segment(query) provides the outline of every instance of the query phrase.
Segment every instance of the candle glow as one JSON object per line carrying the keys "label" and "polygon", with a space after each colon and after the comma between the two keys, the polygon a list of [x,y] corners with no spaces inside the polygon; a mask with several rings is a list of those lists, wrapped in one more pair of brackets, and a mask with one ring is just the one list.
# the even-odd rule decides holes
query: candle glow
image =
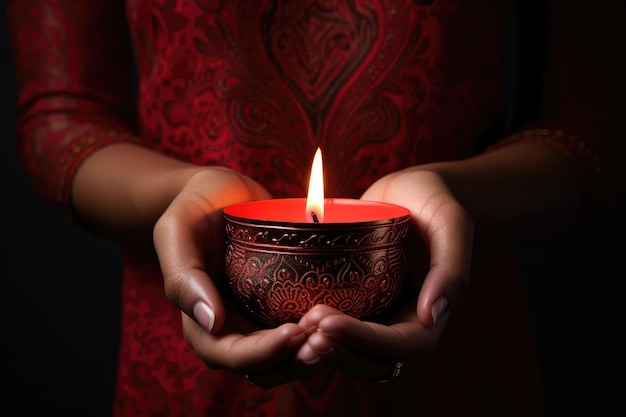
{"label": "candle glow", "polygon": [[322,303],[357,318],[372,316],[387,309],[396,299],[401,290],[406,271],[406,254],[403,245],[409,229],[410,210],[388,203],[346,198],[324,198],[322,151],[318,148],[313,160],[307,198],[287,198],[249,201],[224,207],[226,241],[225,272],[234,296],[244,309],[255,318],[272,326],[288,322],[298,322],[314,305]]}
{"label": "candle glow", "polygon": [[311,171],[307,198],[306,203],[306,217],[308,222],[319,223],[324,223],[324,194],[323,171],[323,167],[322,156],[320,148],[318,147],[313,160]]}

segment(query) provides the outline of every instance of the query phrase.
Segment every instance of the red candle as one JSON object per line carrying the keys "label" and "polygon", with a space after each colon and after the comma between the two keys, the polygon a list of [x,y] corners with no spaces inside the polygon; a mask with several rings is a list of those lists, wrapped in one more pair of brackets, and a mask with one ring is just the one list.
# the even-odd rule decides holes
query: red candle
{"label": "red candle", "polygon": [[410,211],[402,207],[386,203],[352,199],[338,198],[324,199],[323,168],[321,151],[318,147],[312,164],[307,199],[297,198],[256,201],[234,205],[223,209],[226,214],[243,219],[272,222],[287,223],[333,223],[354,223],[387,221],[408,216]]}
{"label": "red candle", "polygon": [[[387,221],[404,217],[411,213],[406,208],[386,203],[362,200],[341,198],[326,198],[324,202],[324,221],[319,224],[357,223]],[[307,223],[314,226],[309,219],[305,198],[261,200],[232,205],[223,209],[225,214],[242,219],[285,224],[292,223],[302,224]]]}

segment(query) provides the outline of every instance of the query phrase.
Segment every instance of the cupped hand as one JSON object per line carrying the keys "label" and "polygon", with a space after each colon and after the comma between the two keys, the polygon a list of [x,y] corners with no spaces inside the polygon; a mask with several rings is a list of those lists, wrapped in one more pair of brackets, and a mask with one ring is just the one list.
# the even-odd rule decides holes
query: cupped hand
{"label": "cupped hand", "polygon": [[407,245],[407,249],[419,252],[406,254],[410,262],[422,258],[419,248],[424,249],[427,256],[425,266],[409,265],[407,280],[414,285],[419,296],[412,298],[403,298],[388,322],[383,324],[355,319],[327,306],[316,306],[301,319],[300,326],[306,329],[315,329],[298,352],[297,359],[312,366],[321,362],[330,364],[341,370],[358,378],[369,380],[384,380],[390,375],[395,363],[410,360],[432,351],[437,345],[444,330],[450,313],[468,285],[473,245],[474,230],[471,218],[446,185],[442,177],[435,172],[419,168],[411,168],[385,176],[372,185],[362,196],[363,200],[381,201],[399,205],[410,209],[413,228],[420,240],[417,245]]}
{"label": "cupped hand", "polygon": [[314,306],[299,322],[300,327],[309,329],[309,336],[297,353],[297,361],[313,369],[322,365],[329,365],[355,378],[374,381],[382,381],[390,379],[397,363],[409,361],[434,349],[448,320],[448,315],[444,313],[434,326],[426,327],[417,320],[415,296],[401,301],[401,305],[395,306],[395,313],[384,323],[357,319],[328,306],[321,304]]}
{"label": "cupped hand", "polygon": [[[413,167],[387,175],[376,182],[363,194],[362,199],[380,201],[399,205],[410,209],[412,224],[428,254],[428,263],[425,277],[420,289],[417,307],[417,317],[424,326],[431,326],[442,312],[451,308],[469,284],[469,273],[473,251],[474,227],[472,219],[450,190],[441,175],[433,171],[418,167]],[[414,254],[408,253],[409,260],[415,258]],[[416,274],[415,268],[411,268],[410,273]],[[410,276],[408,280],[415,280],[416,276]]]}
{"label": "cupped hand", "polygon": [[253,322],[244,314],[240,313],[238,307],[232,305],[230,300],[225,300],[226,316],[223,326],[218,330],[210,333],[192,318],[183,313],[183,325],[186,341],[210,369],[226,369],[246,376],[250,383],[266,388],[277,386],[296,379],[305,379],[316,371],[296,360],[296,352],[306,340],[307,336],[304,330],[295,323],[286,323],[274,328],[264,328]]}
{"label": "cupped hand", "polygon": [[187,342],[211,369],[227,369],[243,374],[256,373],[266,386],[276,385],[296,377],[296,371],[292,361],[296,351],[306,338],[304,331],[294,323],[288,324],[272,329],[263,329],[239,314],[238,309],[222,296],[219,289],[224,283],[224,238],[222,209],[228,205],[247,201],[270,198],[269,193],[256,182],[234,171],[220,167],[207,167],[193,174],[156,223],[153,232],[153,240],[163,274],[165,293],[169,300],[182,311],[183,331]]}

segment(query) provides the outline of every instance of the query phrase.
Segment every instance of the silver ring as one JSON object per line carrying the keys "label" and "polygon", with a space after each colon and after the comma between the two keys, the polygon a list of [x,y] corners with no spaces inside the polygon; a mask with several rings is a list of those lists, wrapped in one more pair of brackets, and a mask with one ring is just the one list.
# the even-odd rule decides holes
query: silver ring
{"label": "silver ring", "polygon": [[378,381],[381,382],[387,382],[399,376],[401,372],[403,365],[403,361],[398,361],[400,362],[395,363],[392,369],[391,368],[390,376],[385,379]]}
{"label": "silver ring", "polygon": [[245,377],[245,378],[248,382],[249,384],[253,386],[258,386],[253,382],[251,381],[250,376],[246,374]]}

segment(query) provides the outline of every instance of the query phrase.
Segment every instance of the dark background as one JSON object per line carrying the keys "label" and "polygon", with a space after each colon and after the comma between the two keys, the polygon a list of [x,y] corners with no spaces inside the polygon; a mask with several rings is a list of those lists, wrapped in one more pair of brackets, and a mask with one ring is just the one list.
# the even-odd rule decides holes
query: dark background
{"label": "dark background", "polygon": [[2,228],[0,299],[2,332],[1,375],[2,379],[0,413],[6,417],[56,414],[64,416],[110,416],[109,402],[113,392],[113,379],[116,368],[120,301],[119,296],[121,252],[117,245],[88,234],[69,223],[45,206],[34,193],[17,157],[14,130],[15,90],[6,24],[5,1],[0,0],[0,136],[2,144],[2,193],[0,217]]}
{"label": "dark background", "polygon": [[[0,58],[0,136],[2,140],[2,233],[1,318],[2,330],[2,401],[0,409],[10,416],[33,416],[56,413],[66,416],[105,416],[109,414],[116,364],[120,302],[119,297],[121,255],[120,246],[86,233],[49,210],[34,193],[17,157],[14,131],[15,93],[7,33],[4,1],[0,1]],[[626,384],[624,380],[626,365],[624,282],[626,275],[624,266],[626,226],[626,203],[605,219],[581,228],[563,237],[523,251],[524,261],[549,409],[551,416],[586,416],[626,414]]]}

